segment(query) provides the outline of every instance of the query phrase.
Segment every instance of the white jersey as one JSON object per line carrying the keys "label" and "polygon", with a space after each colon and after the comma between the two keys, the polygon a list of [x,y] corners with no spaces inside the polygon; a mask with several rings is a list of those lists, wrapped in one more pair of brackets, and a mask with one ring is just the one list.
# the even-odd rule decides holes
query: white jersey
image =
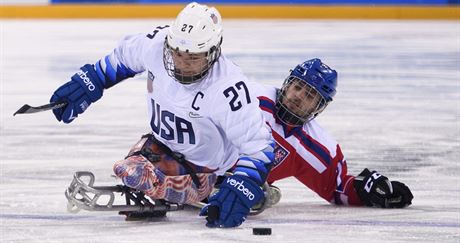
{"label": "white jersey", "polygon": [[172,150],[184,154],[187,160],[197,165],[216,170],[216,174],[222,174],[233,166],[237,161],[240,155],[250,155],[260,152],[270,144],[271,138],[270,129],[265,123],[262,113],[258,107],[259,103],[256,96],[249,87],[248,79],[237,66],[222,55],[214,65],[211,71],[202,81],[188,85],[180,84],[168,75],[163,63],[163,46],[167,32],[161,28],[155,31],[153,35],[140,34],[126,37],[112,53],[102,60],[100,66],[106,71],[109,62],[112,67],[123,67],[135,73],[148,72],[149,89],[147,95],[149,114],[148,121],[156,138]]}

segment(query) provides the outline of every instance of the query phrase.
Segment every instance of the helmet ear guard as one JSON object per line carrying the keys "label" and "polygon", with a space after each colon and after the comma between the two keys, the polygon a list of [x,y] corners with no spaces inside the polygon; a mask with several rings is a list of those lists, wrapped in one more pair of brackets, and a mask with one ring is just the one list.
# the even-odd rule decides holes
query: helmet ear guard
{"label": "helmet ear guard", "polygon": [[276,107],[277,109],[276,114],[279,119],[286,124],[292,126],[301,126],[305,123],[313,119],[323,111],[336,94],[337,80],[337,72],[326,65],[316,58],[304,62],[296,66],[294,70],[291,70],[290,74],[285,80],[281,89],[277,94]]}

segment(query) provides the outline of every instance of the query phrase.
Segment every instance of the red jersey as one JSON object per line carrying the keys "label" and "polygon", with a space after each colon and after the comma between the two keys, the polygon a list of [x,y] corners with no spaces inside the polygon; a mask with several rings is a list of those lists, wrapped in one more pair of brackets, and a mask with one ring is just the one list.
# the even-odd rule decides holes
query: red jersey
{"label": "red jersey", "polygon": [[292,176],[308,187],[330,203],[349,205],[362,205],[353,186],[353,181],[355,177],[347,174],[347,166],[346,161],[338,143],[314,120],[303,125],[303,127],[292,127],[283,123],[276,117],[275,110],[276,97],[277,89],[265,87],[257,90],[262,91],[258,97],[259,101],[259,105],[263,112],[264,116],[272,131],[272,135],[276,142],[274,166],[269,175],[267,180],[269,184],[282,179]]}

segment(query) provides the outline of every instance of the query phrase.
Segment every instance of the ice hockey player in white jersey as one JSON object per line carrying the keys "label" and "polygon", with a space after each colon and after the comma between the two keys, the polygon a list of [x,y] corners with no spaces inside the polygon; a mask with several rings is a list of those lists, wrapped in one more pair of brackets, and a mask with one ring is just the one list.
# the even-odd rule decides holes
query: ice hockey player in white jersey
{"label": "ice hockey player in white jersey", "polygon": [[337,86],[337,72],[325,64],[320,59],[316,58],[304,62],[294,67],[284,82],[281,90],[275,87],[260,85],[256,88],[260,102],[260,106],[272,130],[272,135],[276,142],[274,166],[269,175],[267,180],[269,184],[289,177],[293,177],[312,190],[325,200],[336,205],[365,206],[384,208],[402,208],[408,206],[412,203],[413,196],[409,188],[404,184],[398,181],[391,181],[386,177],[377,172],[364,169],[357,177],[347,173],[347,163],[340,147],[336,140],[325,131],[314,118],[318,116],[335,97]]}
{"label": "ice hockey player in white jersey", "polygon": [[[105,90],[128,78],[144,72],[148,73],[148,88],[147,101],[149,109],[148,119],[152,132],[146,135],[134,146],[125,159],[117,162],[114,167],[115,174],[120,177],[125,185],[143,191],[147,196],[179,203],[199,202],[209,195],[217,176],[231,170],[232,174],[223,181],[217,194],[209,198],[209,206],[218,209],[218,214],[207,218],[207,227],[234,227],[239,225],[245,220],[250,208],[265,198],[261,186],[265,182],[272,165],[274,144],[268,127],[258,106],[258,100],[239,67],[229,60],[221,53],[222,33],[222,18],[215,8],[193,2],[187,5],[179,14],[171,26],[158,26],[151,33],[126,36],[112,52],[94,64],[86,64],[66,83],[57,89],[51,97],[50,102],[67,101],[67,106],[52,111],[57,119],[65,123],[70,123],[87,109],[90,104],[99,100]],[[208,206],[200,212],[203,216],[208,214]]]}

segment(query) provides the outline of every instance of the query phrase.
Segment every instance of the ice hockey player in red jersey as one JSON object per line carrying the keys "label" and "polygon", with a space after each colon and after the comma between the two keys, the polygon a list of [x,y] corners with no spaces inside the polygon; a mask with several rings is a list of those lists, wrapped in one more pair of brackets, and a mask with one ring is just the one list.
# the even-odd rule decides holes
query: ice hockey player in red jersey
{"label": "ice hockey player in red jersey", "polygon": [[391,181],[386,177],[377,172],[365,169],[357,176],[348,174],[346,161],[339,145],[318,123],[314,118],[323,111],[332,100],[336,93],[337,81],[337,72],[326,65],[319,59],[312,59],[298,65],[294,68],[284,82],[281,89],[268,87],[259,94],[260,108],[264,111],[264,115],[272,130],[272,134],[276,142],[274,167],[270,173],[267,180],[270,184],[287,177],[294,177],[328,202],[339,205],[352,205],[357,206],[364,205],[385,208],[401,208],[410,205],[413,198],[411,191],[405,184],[397,181]]}

